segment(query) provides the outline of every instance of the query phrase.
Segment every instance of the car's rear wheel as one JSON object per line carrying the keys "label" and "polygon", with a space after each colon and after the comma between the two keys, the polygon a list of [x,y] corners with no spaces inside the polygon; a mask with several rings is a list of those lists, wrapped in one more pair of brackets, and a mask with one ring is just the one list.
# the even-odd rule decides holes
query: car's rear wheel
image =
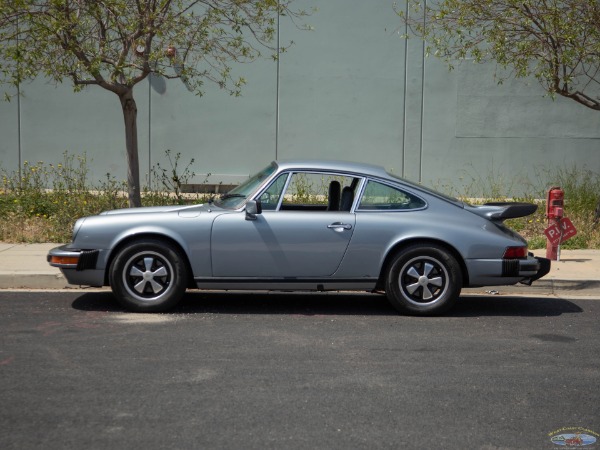
{"label": "car's rear wheel", "polygon": [[459,297],[462,285],[462,274],[461,269],[455,257],[443,247],[433,244],[415,244],[401,251],[394,259],[389,267],[386,279],[386,294],[391,304],[401,312],[414,315],[433,315],[442,313],[450,309]]}
{"label": "car's rear wheel", "polygon": [[187,287],[188,272],[184,259],[179,251],[171,247],[166,242],[155,239],[148,239],[134,242],[121,250],[115,258],[111,266],[109,275],[111,288],[120,303],[129,310],[141,312],[152,312],[163,311],[173,307],[180,301]]}

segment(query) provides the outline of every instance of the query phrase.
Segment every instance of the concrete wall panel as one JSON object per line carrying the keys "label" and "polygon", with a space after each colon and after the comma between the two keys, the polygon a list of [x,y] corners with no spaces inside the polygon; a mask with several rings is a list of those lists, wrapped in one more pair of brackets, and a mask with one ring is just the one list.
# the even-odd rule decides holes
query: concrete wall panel
{"label": "concrete wall panel", "polygon": [[10,171],[18,170],[20,161],[19,158],[19,99],[16,95],[16,89],[7,86],[6,90],[9,95],[13,96],[11,101],[0,101],[0,168]]}
{"label": "concrete wall panel", "polygon": [[170,149],[174,153],[181,152],[181,162],[187,164],[192,157],[196,160],[195,171],[199,174],[193,182],[203,182],[203,174],[212,173],[209,182],[237,182],[258,170],[275,158],[276,110],[276,63],[269,60],[260,60],[254,63],[237,67],[236,73],[248,80],[241,97],[233,97],[213,84],[206,84],[204,96],[197,96],[187,90],[179,80],[169,80],[163,83],[163,90],[151,88],[150,92],[151,100],[151,131],[152,161],[159,161],[164,168],[165,150]]}
{"label": "concrete wall panel", "polygon": [[[136,86],[141,176],[143,181],[157,161],[166,169],[165,149],[181,153],[180,170],[194,157],[193,171],[199,174],[189,182],[202,183],[206,173],[212,173],[209,183],[237,183],[273,159],[298,158],[346,159],[380,164],[396,173],[430,185],[459,185],[471,175],[491,174],[509,184],[520,183],[523,191],[526,178],[555,165],[578,166],[600,172],[600,132],[598,113],[561,97],[553,101],[545,96],[535,80],[508,80],[500,86],[495,78],[497,68],[491,64],[477,65],[465,60],[450,73],[443,62],[423,56],[423,44],[415,38],[406,42],[397,35],[404,31],[388,0],[297,0],[298,8],[318,7],[312,16],[298,20],[313,26],[315,31],[304,31],[282,17],[280,35],[282,45],[295,41],[289,52],[281,54],[279,66],[268,58],[246,65],[234,65],[234,75],[248,79],[241,97],[235,98],[207,83],[204,97],[192,95],[179,80],[151,79]],[[4,168],[16,170],[22,160],[60,162],[63,151],[87,153],[93,180],[101,179],[108,172],[121,181],[127,178],[123,121],[117,96],[96,86],[75,94],[67,84],[56,87],[41,79],[21,87],[25,95],[8,103],[0,103],[0,160]]]}
{"label": "concrete wall panel", "polygon": [[[300,157],[369,161],[401,169],[402,161],[401,157],[404,74],[404,49],[394,31],[398,24],[388,2],[367,2],[356,0],[305,2],[307,8],[317,2],[318,12],[306,19],[315,29],[309,32],[301,31],[286,22],[281,32],[282,43],[292,40],[296,43],[281,59],[280,125],[279,156],[283,158]],[[390,8],[380,8],[385,4]]]}
{"label": "concrete wall panel", "polygon": [[[74,93],[71,87],[66,84],[55,86],[42,80],[22,86],[24,94],[21,98],[21,156],[23,160],[42,161],[55,164],[61,162],[64,151],[70,154],[86,154],[91,171],[90,178],[92,182],[105,178],[107,172],[119,180],[127,179],[124,128],[120,102],[116,95],[97,86],[91,86],[79,93]],[[138,125],[141,168],[146,165],[148,143],[147,121],[143,120],[144,115],[143,111],[147,109],[147,97],[136,92],[136,101],[138,109]]]}

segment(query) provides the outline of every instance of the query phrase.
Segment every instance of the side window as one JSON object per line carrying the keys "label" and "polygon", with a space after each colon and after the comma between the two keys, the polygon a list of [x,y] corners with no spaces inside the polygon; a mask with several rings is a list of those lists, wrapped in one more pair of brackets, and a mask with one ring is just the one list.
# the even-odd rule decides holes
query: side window
{"label": "side window", "polygon": [[[286,190],[283,196],[281,210],[316,211],[339,211],[344,210],[349,211],[352,204],[354,190],[360,179],[348,176],[336,175],[324,173],[298,172],[292,174]],[[347,192],[346,196],[347,200],[345,206],[342,200],[344,188]]]}
{"label": "side window", "polygon": [[425,206],[425,202],[421,199],[413,195],[396,188],[370,180],[367,184],[358,207],[359,210],[398,210],[417,209]]}
{"label": "side window", "polygon": [[281,175],[270,185],[266,191],[262,193],[258,199],[261,202],[263,210],[275,210],[277,207],[287,180],[289,175],[286,173]]}

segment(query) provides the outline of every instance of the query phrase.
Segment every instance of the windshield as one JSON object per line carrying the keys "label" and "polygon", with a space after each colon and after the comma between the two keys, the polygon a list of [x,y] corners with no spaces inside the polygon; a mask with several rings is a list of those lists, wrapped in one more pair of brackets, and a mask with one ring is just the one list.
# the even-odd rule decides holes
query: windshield
{"label": "windshield", "polygon": [[236,209],[242,206],[245,201],[251,194],[255,192],[260,185],[275,172],[277,167],[274,162],[250,178],[246,181],[220,197],[214,202],[216,206],[229,209]]}

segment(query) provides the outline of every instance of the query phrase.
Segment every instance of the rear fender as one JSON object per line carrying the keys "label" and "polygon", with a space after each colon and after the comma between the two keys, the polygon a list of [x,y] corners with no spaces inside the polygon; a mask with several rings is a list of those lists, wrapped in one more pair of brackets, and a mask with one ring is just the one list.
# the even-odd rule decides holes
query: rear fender
{"label": "rear fender", "polygon": [[463,287],[469,285],[469,274],[463,258],[457,250],[446,242],[434,239],[409,239],[411,240],[402,241],[397,243],[389,249],[382,266],[376,288],[383,290],[385,286],[385,279],[387,275],[389,267],[397,255],[403,251],[403,249],[413,244],[434,244],[443,247],[451,254],[452,254],[458,263],[461,269],[463,282]]}

